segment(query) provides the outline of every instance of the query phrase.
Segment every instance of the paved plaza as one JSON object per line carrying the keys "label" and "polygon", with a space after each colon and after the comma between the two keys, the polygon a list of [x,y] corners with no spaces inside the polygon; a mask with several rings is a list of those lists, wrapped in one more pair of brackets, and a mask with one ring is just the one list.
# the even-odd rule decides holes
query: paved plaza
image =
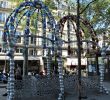
{"label": "paved plaza", "polygon": [[0,100],[6,100],[6,96],[2,96],[5,92],[6,94],[6,84],[4,84],[0,83]]}
{"label": "paved plaza", "polygon": [[[84,100],[110,100],[110,92],[109,93],[108,95],[104,94],[100,94],[95,92],[94,93],[92,92],[93,93],[89,92],[87,94],[87,99],[81,99]],[[6,84],[0,83],[0,100],[6,100],[6,96],[2,96],[5,92],[6,94]],[[75,95],[71,93],[66,93],[65,96],[65,100],[78,100],[78,95]],[[105,82],[104,85],[105,83],[105,87],[108,87],[106,88],[110,91],[110,82]],[[56,100],[58,99],[52,98],[49,99],[52,100]],[[41,99],[44,100],[46,99]],[[26,98],[26,100],[27,100],[27,99]]]}

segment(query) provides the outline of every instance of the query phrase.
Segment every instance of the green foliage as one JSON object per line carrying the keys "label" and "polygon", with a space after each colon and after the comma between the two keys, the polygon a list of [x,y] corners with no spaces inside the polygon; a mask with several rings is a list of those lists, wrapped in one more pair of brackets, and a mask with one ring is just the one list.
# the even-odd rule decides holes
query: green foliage
{"label": "green foliage", "polygon": [[53,0],[45,0],[44,4],[50,8],[51,9],[56,9],[56,7]]}
{"label": "green foliage", "polygon": [[[98,34],[102,34],[102,33],[107,31],[110,30],[110,0],[93,0],[94,2],[91,3],[84,11],[81,15],[81,17],[85,17],[83,18],[88,19],[97,33]],[[50,10],[54,10],[52,9],[56,10],[57,9],[55,4],[53,0],[44,0],[45,5],[47,5]],[[77,7],[76,6],[76,1],[74,0],[64,0],[64,3],[65,1],[68,5],[68,1],[72,2],[71,5],[72,12],[73,11],[75,11]],[[82,11],[88,4],[88,3],[92,1],[92,0],[84,0],[86,1],[82,1],[80,7],[80,11]],[[19,4],[25,0],[11,0],[9,1],[16,2],[18,3],[16,4]],[[55,16],[56,19],[59,19],[58,16]],[[87,29],[84,29],[84,30],[88,32]],[[35,21],[32,21],[33,24]],[[56,0],[59,1],[60,3],[60,0]],[[68,9],[67,7],[67,9],[66,12]],[[64,10],[63,12],[65,12]],[[83,25],[82,27],[84,27]],[[65,8],[64,9],[65,11]]]}
{"label": "green foliage", "polygon": [[[110,0],[97,0],[91,4],[84,12],[82,15],[83,17],[88,19],[90,21],[97,33],[98,34],[102,34],[104,32],[108,31],[110,24]],[[81,9],[85,9],[84,8],[87,4],[84,5],[84,3],[81,7]]]}
{"label": "green foliage", "polygon": [[12,2],[12,3],[16,2],[16,5],[18,5],[23,2],[25,1],[23,0],[8,0]]}

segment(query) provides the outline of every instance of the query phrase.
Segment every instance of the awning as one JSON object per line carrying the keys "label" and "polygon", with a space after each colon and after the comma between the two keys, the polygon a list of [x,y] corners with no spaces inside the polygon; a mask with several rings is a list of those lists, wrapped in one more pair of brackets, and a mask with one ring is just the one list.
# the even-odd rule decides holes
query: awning
{"label": "awning", "polygon": [[[78,59],[76,58],[67,58],[67,65],[78,65]],[[86,58],[82,58],[81,61],[81,65],[87,65],[87,59]]]}
{"label": "awning", "polygon": [[[30,56],[29,55],[28,60],[40,60],[40,58],[38,57]],[[22,56],[16,56],[15,55],[14,60],[24,60],[24,57]],[[7,56],[0,56],[0,60],[9,60],[9,57]]]}

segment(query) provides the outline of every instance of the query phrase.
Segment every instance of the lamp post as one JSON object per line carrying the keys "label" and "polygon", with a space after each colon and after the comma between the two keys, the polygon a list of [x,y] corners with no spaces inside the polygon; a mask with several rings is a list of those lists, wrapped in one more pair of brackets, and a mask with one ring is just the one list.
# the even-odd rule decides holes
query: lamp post
{"label": "lamp post", "polygon": [[[80,4],[80,0],[77,0],[77,21],[76,26],[77,24],[77,30],[76,34],[77,36],[78,50],[78,77],[79,87],[81,87],[81,46],[80,45],[81,43],[79,31],[80,31],[80,10],[79,12]],[[79,100],[81,100],[81,89],[79,89]]]}
{"label": "lamp post", "polygon": [[[67,22],[67,31],[68,37],[68,41],[70,41],[70,37],[71,39],[70,34],[70,19],[68,17]],[[72,54],[71,53],[71,50],[70,43],[68,43],[68,55]],[[68,0],[68,16],[70,16],[70,4]]]}
{"label": "lamp post", "polygon": [[[89,56],[88,58],[89,52],[89,46],[87,41],[87,69],[89,72],[88,68],[89,70]],[[88,75],[89,75],[89,74],[88,73]]]}
{"label": "lamp post", "polygon": [[28,49],[29,37],[30,29],[29,31],[30,21],[30,12],[28,12],[26,22],[26,26],[24,36],[24,47],[25,45],[23,55],[24,56],[23,69],[23,77],[24,77],[28,75]]}

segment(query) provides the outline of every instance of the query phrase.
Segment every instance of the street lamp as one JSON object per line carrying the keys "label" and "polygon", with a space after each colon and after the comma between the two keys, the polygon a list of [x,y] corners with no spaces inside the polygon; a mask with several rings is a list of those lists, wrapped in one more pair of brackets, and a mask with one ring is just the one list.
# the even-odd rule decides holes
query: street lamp
{"label": "street lamp", "polygon": [[27,17],[26,21],[26,25],[25,29],[24,33],[25,31],[24,36],[24,50],[23,54],[24,58],[23,67],[23,77],[27,76],[28,74],[28,47],[29,41],[29,37],[30,29],[29,31],[30,23],[30,12],[28,12],[27,16],[25,17]]}
{"label": "street lamp", "polygon": [[[81,44],[80,36],[79,32],[80,34],[80,0],[77,0],[77,21],[76,26],[77,24],[77,30],[76,34],[77,36],[78,50],[78,77],[79,87],[81,87],[81,48],[80,44]],[[81,98],[81,89],[79,89],[79,100],[81,100],[82,96]]]}

